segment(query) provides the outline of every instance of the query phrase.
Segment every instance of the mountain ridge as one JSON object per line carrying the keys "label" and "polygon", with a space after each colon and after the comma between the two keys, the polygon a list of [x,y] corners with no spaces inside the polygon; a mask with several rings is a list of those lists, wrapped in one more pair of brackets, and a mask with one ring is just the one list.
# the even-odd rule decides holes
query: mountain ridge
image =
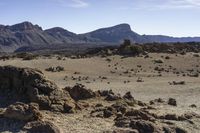
{"label": "mountain ridge", "polygon": [[26,21],[24,22],[9,26],[10,25],[0,25],[0,51],[7,52],[13,52],[17,49],[23,47],[43,46],[47,47],[50,46],[55,45],[58,47],[61,45],[75,44],[90,43],[94,44],[95,43],[119,44],[123,42],[124,39],[128,39],[136,43],[141,43],[160,42],[158,43],[167,42],[190,42],[194,41],[196,42],[200,42],[200,37],[184,37],[180,38],[161,35],[141,35],[133,31],[132,30],[130,25],[126,23],[124,23],[110,27],[105,28],[101,28],[87,33],[81,34],[77,34],[67,30],[61,27],[55,27],[48,29],[44,30],[38,25],[33,24],[30,22]]}

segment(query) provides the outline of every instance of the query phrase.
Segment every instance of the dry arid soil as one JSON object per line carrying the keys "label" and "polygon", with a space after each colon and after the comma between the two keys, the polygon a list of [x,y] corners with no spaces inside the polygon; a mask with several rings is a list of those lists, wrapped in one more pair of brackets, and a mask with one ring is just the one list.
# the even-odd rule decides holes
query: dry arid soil
{"label": "dry arid soil", "polygon": [[[119,94],[123,96],[125,93],[130,91],[134,98],[147,104],[153,108],[155,108],[148,111],[157,115],[174,114],[178,116],[189,113],[200,115],[200,80],[199,76],[200,70],[200,57],[194,53],[188,53],[184,55],[178,54],[150,53],[148,56],[126,57],[115,55],[103,57],[97,56],[86,58],[75,59],[64,57],[58,58],[59,55],[53,55],[50,57],[41,56],[32,60],[23,60],[19,58],[10,59],[5,61],[1,60],[0,62],[0,66],[4,66],[11,65],[17,67],[22,67],[35,68],[41,70],[47,78],[56,83],[60,89],[70,85],[72,87],[78,83],[84,85],[93,91],[102,90],[108,90],[112,89],[114,93]],[[101,98],[94,98],[83,101],[89,103],[89,107],[75,113],[70,114],[64,113],[57,113],[49,111],[41,111],[45,120],[53,122],[62,132],[71,133],[92,133],[111,132],[115,130],[117,132],[122,132],[120,127],[115,126],[114,117],[104,118],[91,116],[91,112],[96,104],[101,104],[104,106],[108,106],[116,102],[113,101],[106,101]],[[161,123],[178,127],[189,133],[200,133],[200,118],[194,117],[190,122],[182,120],[163,120]],[[65,70],[53,72],[45,70],[50,67],[56,67],[61,66]],[[172,106],[167,104],[168,98],[172,98],[176,100],[177,106]],[[167,102],[159,103],[156,102],[150,105],[149,101],[160,98]],[[132,108],[140,108],[138,105]],[[179,130],[175,131],[178,133]]]}

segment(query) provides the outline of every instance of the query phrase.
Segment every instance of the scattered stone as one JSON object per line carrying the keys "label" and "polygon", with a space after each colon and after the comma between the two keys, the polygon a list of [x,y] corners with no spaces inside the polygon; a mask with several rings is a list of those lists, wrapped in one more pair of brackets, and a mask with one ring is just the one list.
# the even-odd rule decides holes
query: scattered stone
{"label": "scattered stone", "polygon": [[199,77],[199,73],[191,73],[193,74],[188,74],[189,77]]}
{"label": "scattered stone", "polygon": [[194,104],[190,105],[189,107],[193,108],[197,108],[198,107]]}
{"label": "scattered stone", "polygon": [[142,106],[142,107],[147,106],[147,104],[141,101],[136,101],[137,105]]}
{"label": "scattered stone", "polygon": [[110,109],[108,108],[103,111],[104,117],[104,118],[108,118],[114,115],[113,110],[111,107]]}
{"label": "scattered stone", "polygon": [[126,115],[124,116],[130,117],[130,115],[133,119],[134,117],[134,120],[143,120],[154,121],[155,120],[154,116],[151,115],[146,112],[145,112],[141,110],[136,110],[132,109],[124,114]]}
{"label": "scattered stone", "polygon": [[76,75],[80,74],[80,72],[74,72],[75,76]]}
{"label": "scattered stone", "polygon": [[172,98],[169,98],[168,103],[168,104],[173,106],[177,106],[177,104],[176,99]]}
{"label": "scattered stone", "polygon": [[99,103],[100,104],[96,104],[95,107],[103,107],[103,105]]}
{"label": "scattered stone", "polygon": [[104,99],[108,101],[113,101],[121,99],[121,96],[119,95],[114,95],[116,94],[112,95],[114,94],[110,94]]}
{"label": "scattered stone", "polygon": [[111,62],[112,60],[108,58],[106,58],[107,63],[108,62]]}
{"label": "scattered stone", "polygon": [[55,72],[59,72],[64,71],[64,67],[58,66],[56,67],[50,67],[44,70],[47,70],[45,71]]}
{"label": "scattered stone", "polygon": [[163,98],[159,98],[154,100],[153,100],[149,102],[151,105],[158,103],[165,103],[165,100],[161,99]]}
{"label": "scattered stone", "polygon": [[127,92],[123,97],[124,99],[133,100],[134,100],[134,98],[131,94],[131,92]]}
{"label": "scattered stone", "polygon": [[111,105],[111,107],[115,109],[116,111],[117,112],[121,112],[119,113],[125,114],[128,108],[128,104],[120,102],[116,102],[116,103]]}
{"label": "scattered stone", "polygon": [[106,106],[108,107],[99,107],[92,111],[91,110],[91,115],[96,117],[105,118],[110,118],[112,116],[116,115],[117,113],[116,109],[111,106]]}
{"label": "scattered stone", "polygon": [[198,54],[193,54],[193,57],[200,57],[200,55]]}
{"label": "scattered stone", "polygon": [[177,127],[175,129],[176,133],[189,133],[187,131],[181,128]]}
{"label": "scattered stone", "polygon": [[140,76],[137,80],[137,82],[144,82],[144,81]]}
{"label": "scattered stone", "polygon": [[156,59],[155,58],[154,63],[157,63],[160,64],[165,62],[161,59]]}
{"label": "scattered stone", "polygon": [[130,124],[131,120],[127,117],[123,116],[125,117],[120,117],[115,119],[115,126],[120,127],[126,128],[130,127]]}
{"label": "scattered stone", "polygon": [[133,120],[132,122],[131,120],[130,127],[134,128],[132,129],[136,129],[140,132],[138,133],[152,133],[161,132],[160,128],[155,124],[151,122],[142,120]]}
{"label": "scattered stone", "polygon": [[185,81],[174,81],[171,83],[170,81],[169,84],[172,85],[185,85],[186,84]]}
{"label": "scattered stone", "polygon": [[165,59],[168,60],[171,58],[168,56],[166,56]]}

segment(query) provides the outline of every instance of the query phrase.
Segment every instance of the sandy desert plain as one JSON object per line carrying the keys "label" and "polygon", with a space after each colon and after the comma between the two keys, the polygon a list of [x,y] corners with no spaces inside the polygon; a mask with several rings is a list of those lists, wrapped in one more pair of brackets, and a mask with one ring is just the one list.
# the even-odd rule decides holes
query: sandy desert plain
{"label": "sandy desert plain", "polygon": [[[42,120],[52,122],[60,130],[54,132],[73,133],[99,133],[103,132],[108,133],[112,132],[121,133],[135,132],[144,133],[156,132],[199,133],[200,129],[200,80],[198,75],[200,71],[200,58],[197,54],[188,52],[184,55],[178,54],[156,53],[149,53],[147,57],[143,56],[133,57],[125,57],[118,55],[114,55],[103,57],[98,56],[76,59],[65,57],[58,59],[59,55],[54,55],[50,57],[41,56],[31,60],[23,60],[19,58],[10,59],[5,61],[1,60],[0,62],[0,66],[7,66],[9,65],[23,68],[27,67],[41,70],[48,79],[57,84],[59,88],[63,88],[67,86],[73,87],[78,83],[93,91],[102,90],[108,90],[112,89],[115,95],[120,94],[122,98],[127,92],[131,92],[134,100],[138,100],[143,102],[126,107],[135,110],[141,111],[135,119],[144,122],[130,127],[125,124],[131,125],[126,121],[116,121],[117,117],[122,117],[119,112],[116,114],[112,112],[107,116],[100,111],[95,112],[96,108],[105,108],[121,100],[106,100],[101,97],[90,98],[85,100],[80,100],[85,107],[73,113],[63,113],[44,110],[40,111],[43,116]],[[17,127],[17,123],[6,124],[0,120],[0,132],[24,132],[19,130],[20,124]],[[51,71],[46,71],[47,68],[61,66],[65,70],[53,72]],[[169,104],[169,98],[173,98],[175,101]],[[156,120],[148,120],[152,118]]]}

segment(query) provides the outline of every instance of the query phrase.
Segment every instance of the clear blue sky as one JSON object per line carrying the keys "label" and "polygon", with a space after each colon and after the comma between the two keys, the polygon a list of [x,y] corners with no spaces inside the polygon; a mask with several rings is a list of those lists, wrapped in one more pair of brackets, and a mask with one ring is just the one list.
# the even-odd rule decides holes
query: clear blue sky
{"label": "clear blue sky", "polygon": [[5,25],[6,24],[10,25],[24,21],[29,21],[33,23],[41,26],[45,29],[57,26],[62,27],[68,30],[72,31],[76,33],[82,33],[94,30],[102,27],[106,27],[111,26],[122,23],[127,23],[131,25],[132,29],[140,34],[158,34],[176,36],[178,37],[183,36],[200,36],[200,0],[0,0],[0,23]]}

